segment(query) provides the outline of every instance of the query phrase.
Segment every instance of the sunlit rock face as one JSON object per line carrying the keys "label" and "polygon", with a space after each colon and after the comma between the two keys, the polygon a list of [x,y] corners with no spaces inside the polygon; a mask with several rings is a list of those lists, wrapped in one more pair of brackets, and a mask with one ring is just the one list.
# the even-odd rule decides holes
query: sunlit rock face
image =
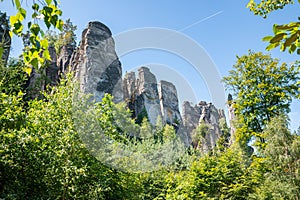
{"label": "sunlit rock face", "polygon": [[76,48],[76,46],[68,44],[66,45],[65,45],[60,48],[59,55],[57,57],[57,64],[59,71],[59,75],[64,74],[70,70],[71,68],[70,63],[71,57]]}
{"label": "sunlit rock face", "polygon": [[179,111],[178,98],[177,91],[175,85],[170,82],[168,82],[163,80],[159,82],[158,88],[159,94],[160,104],[163,120],[165,122],[168,124],[175,125],[180,125],[182,121],[181,116]]}
{"label": "sunlit rock face", "polygon": [[121,64],[115,51],[115,44],[113,39],[112,34],[108,27],[103,24],[99,22],[90,22],[87,28],[83,31],[82,35],[82,39],[79,47],[77,48],[72,56],[71,62],[71,66],[75,73],[75,77],[79,80],[80,86],[80,90],[85,93],[92,94],[96,101],[101,101],[105,93],[112,94],[114,97],[113,102],[119,102],[123,100],[122,83],[122,73]]}
{"label": "sunlit rock face", "polygon": [[124,98],[127,103],[128,107],[133,111],[133,117],[138,118],[139,121],[141,121],[143,117],[147,117],[151,124],[155,125],[158,118],[162,116],[158,91],[158,86],[157,81],[155,75],[150,72],[149,68],[143,67],[138,69],[138,75],[137,79],[134,72],[127,73],[123,81],[123,86]]}
{"label": "sunlit rock face", "polygon": [[183,110],[183,123],[186,128],[187,132],[189,135],[190,142],[193,143],[193,137],[195,133],[195,129],[202,123],[206,124],[208,128],[208,130],[204,137],[201,145],[201,149],[205,152],[209,151],[215,147],[219,138],[223,133],[220,129],[219,123],[221,118],[225,118],[224,111],[222,110],[218,110],[213,104],[204,102],[205,101],[200,101],[197,105],[193,106],[188,102],[184,102],[182,112]]}

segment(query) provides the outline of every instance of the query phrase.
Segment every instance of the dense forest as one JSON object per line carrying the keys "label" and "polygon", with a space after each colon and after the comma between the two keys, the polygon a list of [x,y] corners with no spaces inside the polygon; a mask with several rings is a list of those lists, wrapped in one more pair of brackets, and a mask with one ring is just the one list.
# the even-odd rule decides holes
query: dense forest
{"label": "dense forest", "polygon": [[[296,61],[291,64],[281,63],[270,55],[251,51],[247,55],[237,56],[235,64],[227,77],[222,78],[231,95],[227,103],[234,110],[235,120],[229,128],[224,120],[220,125],[223,134],[215,148],[208,152],[201,152],[202,140],[208,129],[204,124],[199,124],[194,135],[197,148],[181,145],[172,125],[163,125],[160,119],[155,126],[151,125],[146,117],[137,121],[131,118],[131,114],[124,103],[114,103],[110,94],[105,95],[102,102],[92,103],[87,95],[80,96],[80,101],[73,101],[79,86],[71,72],[64,74],[56,85],[48,84],[38,95],[32,96],[33,91],[28,90],[28,80],[33,70],[42,71],[49,63],[50,58],[49,47],[53,47],[58,53],[65,44],[76,44],[75,25],[69,20],[62,22],[61,13],[56,0],[32,1],[32,17],[41,22],[25,24],[26,11],[19,0],[12,0],[18,14],[9,17],[2,12],[0,22],[1,30],[10,30],[10,34],[23,38],[24,46],[23,55],[17,58],[5,59],[8,40],[3,37],[0,46],[0,146],[0,199],[171,199],[300,199],[300,128],[296,131],[289,130],[289,116],[291,101],[300,98],[300,64]],[[87,136],[98,127],[102,129],[104,135],[123,145],[137,157],[146,152],[159,152],[167,156],[169,148],[177,147],[178,154],[167,159],[170,164],[158,166],[154,170],[145,164],[148,160],[138,160],[133,164],[125,160],[118,160],[119,169],[99,161],[97,147],[84,140],[100,141],[104,138],[100,135]],[[291,53],[299,53],[299,22],[292,22],[288,24],[274,26],[274,35],[263,38],[269,44],[266,49],[279,48],[283,51],[287,50]],[[258,4],[251,0],[247,7],[256,14],[265,17],[271,12],[291,3],[291,1],[262,1]],[[58,32],[43,30],[39,23],[44,23],[46,28],[55,27]],[[80,122],[91,120],[97,126],[92,128]],[[126,134],[126,130],[138,133],[138,137]],[[136,166],[140,166],[140,171],[129,171]],[[84,109],[75,109],[84,103]],[[119,123],[124,124],[121,131]]]}

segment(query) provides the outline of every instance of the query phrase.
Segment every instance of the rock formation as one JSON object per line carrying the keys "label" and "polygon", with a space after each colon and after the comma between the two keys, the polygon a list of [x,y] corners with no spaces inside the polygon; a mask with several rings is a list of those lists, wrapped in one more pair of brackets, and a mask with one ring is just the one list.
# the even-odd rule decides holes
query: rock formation
{"label": "rock formation", "polygon": [[202,123],[206,124],[208,127],[208,133],[204,135],[204,140],[202,143],[202,149],[203,151],[207,151],[215,147],[217,142],[219,138],[223,133],[220,129],[219,122],[221,118],[225,118],[224,112],[225,111],[216,109],[215,106],[210,103],[207,103],[203,101],[199,102],[197,105],[193,106],[188,102],[186,100],[183,104],[183,110],[182,108],[183,116],[183,124],[185,127],[189,135],[190,143],[192,143],[193,134],[196,134],[195,129]]}
{"label": "rock formation", "polygon": [[111,93],[114,97],[114,102],[119,102],[123,100],[122,83],[122,73],[121,64],[116,54],[114,41],[112,37],[112,34],[108,27],[103,24],[99,22],[90,22],[87,28],[83,31],[82,35],[82,39],[79,47],[75,51],[71,59],[71,66],[75,73],[76,78],[79,80],[80,88],[82,92],[92,94],[96,101],[101,101],[105,93]]}
{"label": "rock formation", "polygon": [[8,17],[7,19],[6,13],[2,13],[0,10],[0,48],[4,49],[3,50],[1,59],[5,66],[7,62],[8,61],[11,44],[11,38],[9,34],[10,29],[9,28],[8,21]]}
{"label": "rock formation", "polygon": [[67,72],[69,70],[70,66],[70,60],[73,53],[76,48],[75,46],[71,45],[68,44],[61,47],[60,52],[57,59],[57,65],[59,70],[59,74],[63,74]]}
{"label": "rock formation", "polygon": [[49,46],[49,54],[50,52],[51,61],[47,64],[46,68],[43,68],[38,71],[37,70],[33,68],[29,78],[28,81],[27,92],[27,96],[29,99],[33,99],[38,97],[41,95],[40,92],[46,89],[46,85],[50,85],[52,86],[56,85],[59,81],[59,72],[58,67],[56,62],[57,58],[56,51],[55,53],[55,48],[51,46]]}
{"label": "rock formation", "polygon": [[155,76],[151,73],[149,69],[145,67],[141,67],[138,71],[138,80],[133,72],[126,74],[123,83],[125,101],[128,103],[128,107],[132,110],[133,116],[137,118],[141,121],[143,117],[147,117],[150,123],[154,125],[156,124],[157,118],[162,116],[161,112],[157,81]]}
{"label": "rock formation", "polygon": [[230,126],[230,133],[231,137],[230,139],[230,143],[233,143],[235,133],[236,129],[234,125],[234,123],[236,119],[234,106],[235,102],[234,102],[231,94],[229,94],[228,97],[228,115]]}
{"label": "rock formation", "polygon": [[182,122],[181,116],[179,110],[179,105],[177,91],[175,85],[169,82],[163,80],[161,81],[160,81],[158,89],[159,93],[160,104],[162,116],[165,123],[173,125],[178,127]]}
{"label": "rock formation", "polygon": [[82,40],[78,48],[69,45],[61,48],[58,59],[53,49],[49,49],[51,55],[52,61],[43,73],[38,73],[33,70],[30,80],[30,86],[35,85],[42,90],[45,86],[44,79],[40,79],[44,73],[50,85],[55,85],[58,81],[60,73],[64,74],[70,68],[75,74],[75,78],[80,82],[80,88],[82,92],[92,94],[96,101],[101,101],[105,93],[111,93],[114,97],[114,102],[120,102],[124,100],[132,112],[132,116],[139,124],[145,116],[153,126],[156,124],[158,117],[161,117],[164,124],[172,125],[186,146],[193,144],[195,130],[201,123],[205,123],[209,127],[207,132],[204,137],[201,147],[203,151],[208,151],[215,147],[218,139],[223,133],[220,129],[219,124],[220,119],[225,117],[223,111],[216,108],[210,103],[202,101],[193,107],[190,102],[184,101],[181,116],[180,112],[176,87],[171,83],[163,80],[158,83],[154,74],[146,67],[142,67],[138,69],[138,76],[133,72],[127,73],[122,81],[122,73],[121,64],[116,54],[114,41],[110,29],[100,22],[90,22],[88,26],[82,33]]}

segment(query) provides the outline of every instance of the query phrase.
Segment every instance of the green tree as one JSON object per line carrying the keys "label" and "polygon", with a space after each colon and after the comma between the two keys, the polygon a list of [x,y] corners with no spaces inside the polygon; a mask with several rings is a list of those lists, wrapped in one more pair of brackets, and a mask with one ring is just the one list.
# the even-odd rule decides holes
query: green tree
{"label": "green tree", "polygon": [[228,76],[223,79],[227,88],[228,89],[233,92],[235,99],[235,111],[242,125],[239,132],[245,135],[236,138],[243,138],[246,142],[253,136],[257,136],[263,142],[264,138],[260,135],[271,118],[283,113],[284,115],[290,111],[290,106],[293,97],[298,98],[300,94],[299,85],[299,74],[300,76],[299,65],[297,62],[289,66],[285,63],[279,64],[279,60],[271,58],[270,55],[266,55],[249,51],[249,54],[237,58],[236,64],[232,67],[235,69],[230,71]]}
{"label": "green tree", "polygon": [[243,151],[236,148],[229,148],[224,152],[212,156],[206,155],[194,162],[189,171],[181,172],[175,174],[167,180],[168,190],[167,189],[166,199],[247,199],[248,194],[252,193],[253,185],[250,174],[248,170],[249,168],[249,158],[241,152]]}
{"label": "green tree", "polygon": [[[125,199],[134,199],[134,194],[139,192],[138,189],[137,176],[115,170],[104,165],[91,155],[86,146],[82,141],[80,136],[74,123],[73,96],[74,86],[70,75],[68,80],[62,80],[60,86],[50,88],[48,93],[44,93],[44,100],[32,100],[28,102],[26,107],[23,99],[23,93],[13,94],[0,93],[0,186],[0,198],[9,199]],[[109,107],[111,103],[109,99],[106,99],[105,104],[102,104],[103,107],[96,107],[98,113],[104,113]],[[107,127],[113,126],[113,121],[107,121],[107,115],[98,116],[100,121],[105,122]]]}
{"label": "green tree", "polygon": [[[284,50],[288,49],[289,53],[293,53],[296,49],[297,50],[297,54],[300,54],[300,44],[299,40],[300,36],[300,26],[299,17],[297,22],[291,22],[287,24],[280,25],[274,24],[273,27],[273,31],[274,35],[272,36],[267,36],[263,38],[263,41],[269,42],[269,44],[266,49],[270,50],[279,46],[281,51],[286,51]],[[247,6],[255,15],[259,15],[265,18],[266,18],[269,13],[279,9],[283,9],[286,5],[293,4],[294,4],[294,0],[263,0],[258,3],[255,2],[255,0],[250,0]],[[300,2],[299,0],[297,1]]]}
{"label": "green tree", "polygon": [[[63,12],[58,8],[58,4],[57,0],[52,0],[32,1],[32,3],[26,2],[26,5],[29,5],[32,9],[33,14],[31,15],[32,21],[28,22],[27,27],[24,20],[25,20],[27,16],[27,11],[22,4],[23,2],[19,0],[13,0],[12,3],[16,9],[17,12],[16,15],[10,16],[10,28],[12,33],[19,37],[25,36],[26,28],[29,32],[29,37],[30,45],[26,46],[23,52],[24,62],[27,67],[26,71],[30,74],[31,70],[30,69],[31,65],[37,69],[43,67],[46,61],[51,59],[48,49],[48,41],[44,37],[44,32],[39,24],[40,21],[42,21],[48,29],[52,27],[62,30],[63,22],[60,18]],[[0,47],[2,50],[3,52],[3,47]]]}
{"label": "green tree", "polygon": [[299,175],[300,165],[300,138],[298,135],[292,134],[288,127],[288,122],[286,116],[278,116],[280,117],[273,118],[266,128],[263,134],[265,137],[267,142],[264,148],[258,150],[258,152],[264,161],[265,163],[265,169],[260,185],[257,189],[255,193],[255,199],[300,199],[300,179]]}
{"label": "green tree", "polygon": [[61,32],[57,34],[55,31],[49,30],[47,31],[45,35],[45,39],[47,39],[49,44],[50,45],[54,46],[57,53],[58,55],[62,47],[67,45],[76,46],[76,36],[75,31],[77,30],[77,26],[72,23],[70,19],[67,19],[63,25],[62,27],[62,31]]}
{"label": "green tree", "polygon": [[10,59],[6,66],[5,67],[3,63],[0,63],[0,92],[7,94],[17,94],[21,91],[25,92],[24,91],[25,87],[28,77],[27,75],[23,70],[24,66],[24,62],[22,60],[18,59]]}

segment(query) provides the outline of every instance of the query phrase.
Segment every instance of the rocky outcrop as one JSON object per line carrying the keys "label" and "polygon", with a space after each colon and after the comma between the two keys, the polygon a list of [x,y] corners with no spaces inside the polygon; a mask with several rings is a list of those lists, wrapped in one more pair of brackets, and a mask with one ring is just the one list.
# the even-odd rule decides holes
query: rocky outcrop
{"label": "rocky outcrop", "polygon": [[116,54],[114,41],[112,37],[112,34],[108,27],[103,24],[99,22],[90,22],[87,28],[83,31],[82,35],[82,39],[79,47],[75,51],[71,59],[71,67],[75,72],[75,76],[79,81],[80,86],[80,90],[85,93],[92,94],[94,99],[97,101],[101,101],[105,93],[113,94],[114,98],[114,102],[119,102],[123,100],[122,83],[122,73],[121,64]]}
{"label": "rocky outcrop", "polygon": [[46,84],[52,85],[57,85],[57,84],[59,81],[59,69],[57,65],[57,55],[53,46],[51,46],[49,47],[49,51],[51,59],[51,60],[45,70],[46,76]]}
{"label": "rocky outcrop", "polygon": [[68,71],[70,67],[70,63],[71,57],[73,53],[76,48],[74,45],[69,45],[69,44],[61,47],[57,60],[57,65],[59,70],[59,74],[64,74]]}
{"label": "rocky outcrop", "polygon": [[181,116],[179,110],[179,105],[177,91],[175,85],[169,82],[163,80],[161,81],[160,81],[158,89],[159,93],[160,104],[162,116],[163,121],[168,124],[172,125],[178,129],[182,122]]}
{"label": "rocky outcrop", "polygon": [[58,84],[59,80],[59,72],[58,67],[56,62],[57,58],[56,52],[54,47],[53,46],[49,46],[49,51],[51,59],[51,61],[47,64],[46,68],[42,68],[38,71],[34,68],[32,68],[32,71],[28,80],[27,92],[27,96],[30,100],[31,99],[37,98],[41,96],[40,92],[44,90],[45,90],[47,85],[53,86]]}
{"label": "rocky outcrop", "polygon": [[10,29],[9,28],[8,21],[8,17],[7,19],[6,13],[2,13],[0,10],[0,48],[3,49],[2,56],[0,59],[1,59],[5,66],[7,62],[8,61],[11,44],[11,38],[9,34]]}
{"label": "rocky outcrop", "polygon": [[173,126],[184,143],[188,146],[193,143],[193,134],[195,134],[195,130],[201,123],[205,123],[209,129],[205,137],[201,147],[203,151],[208,151],[215,147],[218,139],[223,134],[219,126],[220,119],[225,117],[223,110],[218,110],[213,104],[202,101],[193,107],[190,102],[185,101],[183,104],[183,115],[180,114],[176,87],[172,83],[162,80],[158,85],[155,75],[151,73],[149,69],[145,67],[138,68],[138,79],[134,72],[130,72],[125,75],[123,82],[124,98],[128,106],[132,111],[133,117],[138,118],[147,116],[151,124],[155,125],[158,117],[161,116],[164,124],[169,124]]}
{"label": "rocky outcrop", "polygon": [[219,138],[223,133],[220,129],[219,122],[221,118],[225,118],[224,111],[222,110],[218,110],[215,106],[210,103],[207,103],[203,101],[202,101],[197,104],[198,105],[193,106],[188,102],[184,102],[183,105],[183,123],[189,135],[190,143],[193,143],[194,134],[196,134],[195,129],[202,123],[204,123],[208,128],[207,134],[203,135],[202,147],[201,145],[202,151],[206,151],[210,150],[215,147]]}
{"label": "rocky outcrop", "polygon": [[[134,71],[127,73],[122,81],[122,73],[121,64],[116,54],[114,41],[110,30],[103,24],[99,22],[90,22],[87,28],[82,32],[82,40],[79,47],[75,49],[74,46],[63,46],[57,59],[54,49],[49,49],[51,55],[52,61],[44,72],[38,73],[33,70],[30,80],[30,88],[43,90],[46,84],[45,80],[53,86],[57,83],[59,78],[58,74],[63,74],[70,69],[74,72],[76,79],[80,82],[80,91],[93,95],[94,100],[101,101],[105,93],[113,94],[115,102],[125,101],[132,112],[132,117],[140,124],[145,116],[153,126],[156,124],[158,118],[161,117],[163,123],[172,125],[184,143],[188,146],[194,143],[195,130],[200,124],[204,123],[208,128],[202,139],[201,148],[205,153],[215,147],[219,138],[223,134],[220,128],[219,123],[221,118],[225,118],[223,111],[217,109],[213,104],[202,101],[193,107],[190,102],[184,101],[181,115],[179,108],[179,104],[177,92],[175,85],[169,82],[163,80],[158,83],[154,74],[146,67],[139,68],[137,76]],[[42,79],[45,74],[46,79]]]}
{"label": "rocky outcrop", "polygon": [[230,144],[233,143],[234,137],[236,130],[234,123],[235,123],[236,119],[234,106],[235,104],[235,102],[234,102],[231,94],[229,94],[228,97],[228,117],[230,125],[230,136],[231,134],[230,140]]}
{"label": "rocky outcrop", "polygon": [[141,67],[138,71],[138,79],[135,78],[134,72],[129,73],[125,75],[125,78],[123,82],[124,86],[124,93],[125,101],[127,101],[129,106],[132,110],[134,118],[135,116],[140,123],[143,117],[147,117],[150,123],[154,125],[156,124],[157,118],[162,116],[161,112],[157,81],[155,75],[150,72],[149,68]]}

